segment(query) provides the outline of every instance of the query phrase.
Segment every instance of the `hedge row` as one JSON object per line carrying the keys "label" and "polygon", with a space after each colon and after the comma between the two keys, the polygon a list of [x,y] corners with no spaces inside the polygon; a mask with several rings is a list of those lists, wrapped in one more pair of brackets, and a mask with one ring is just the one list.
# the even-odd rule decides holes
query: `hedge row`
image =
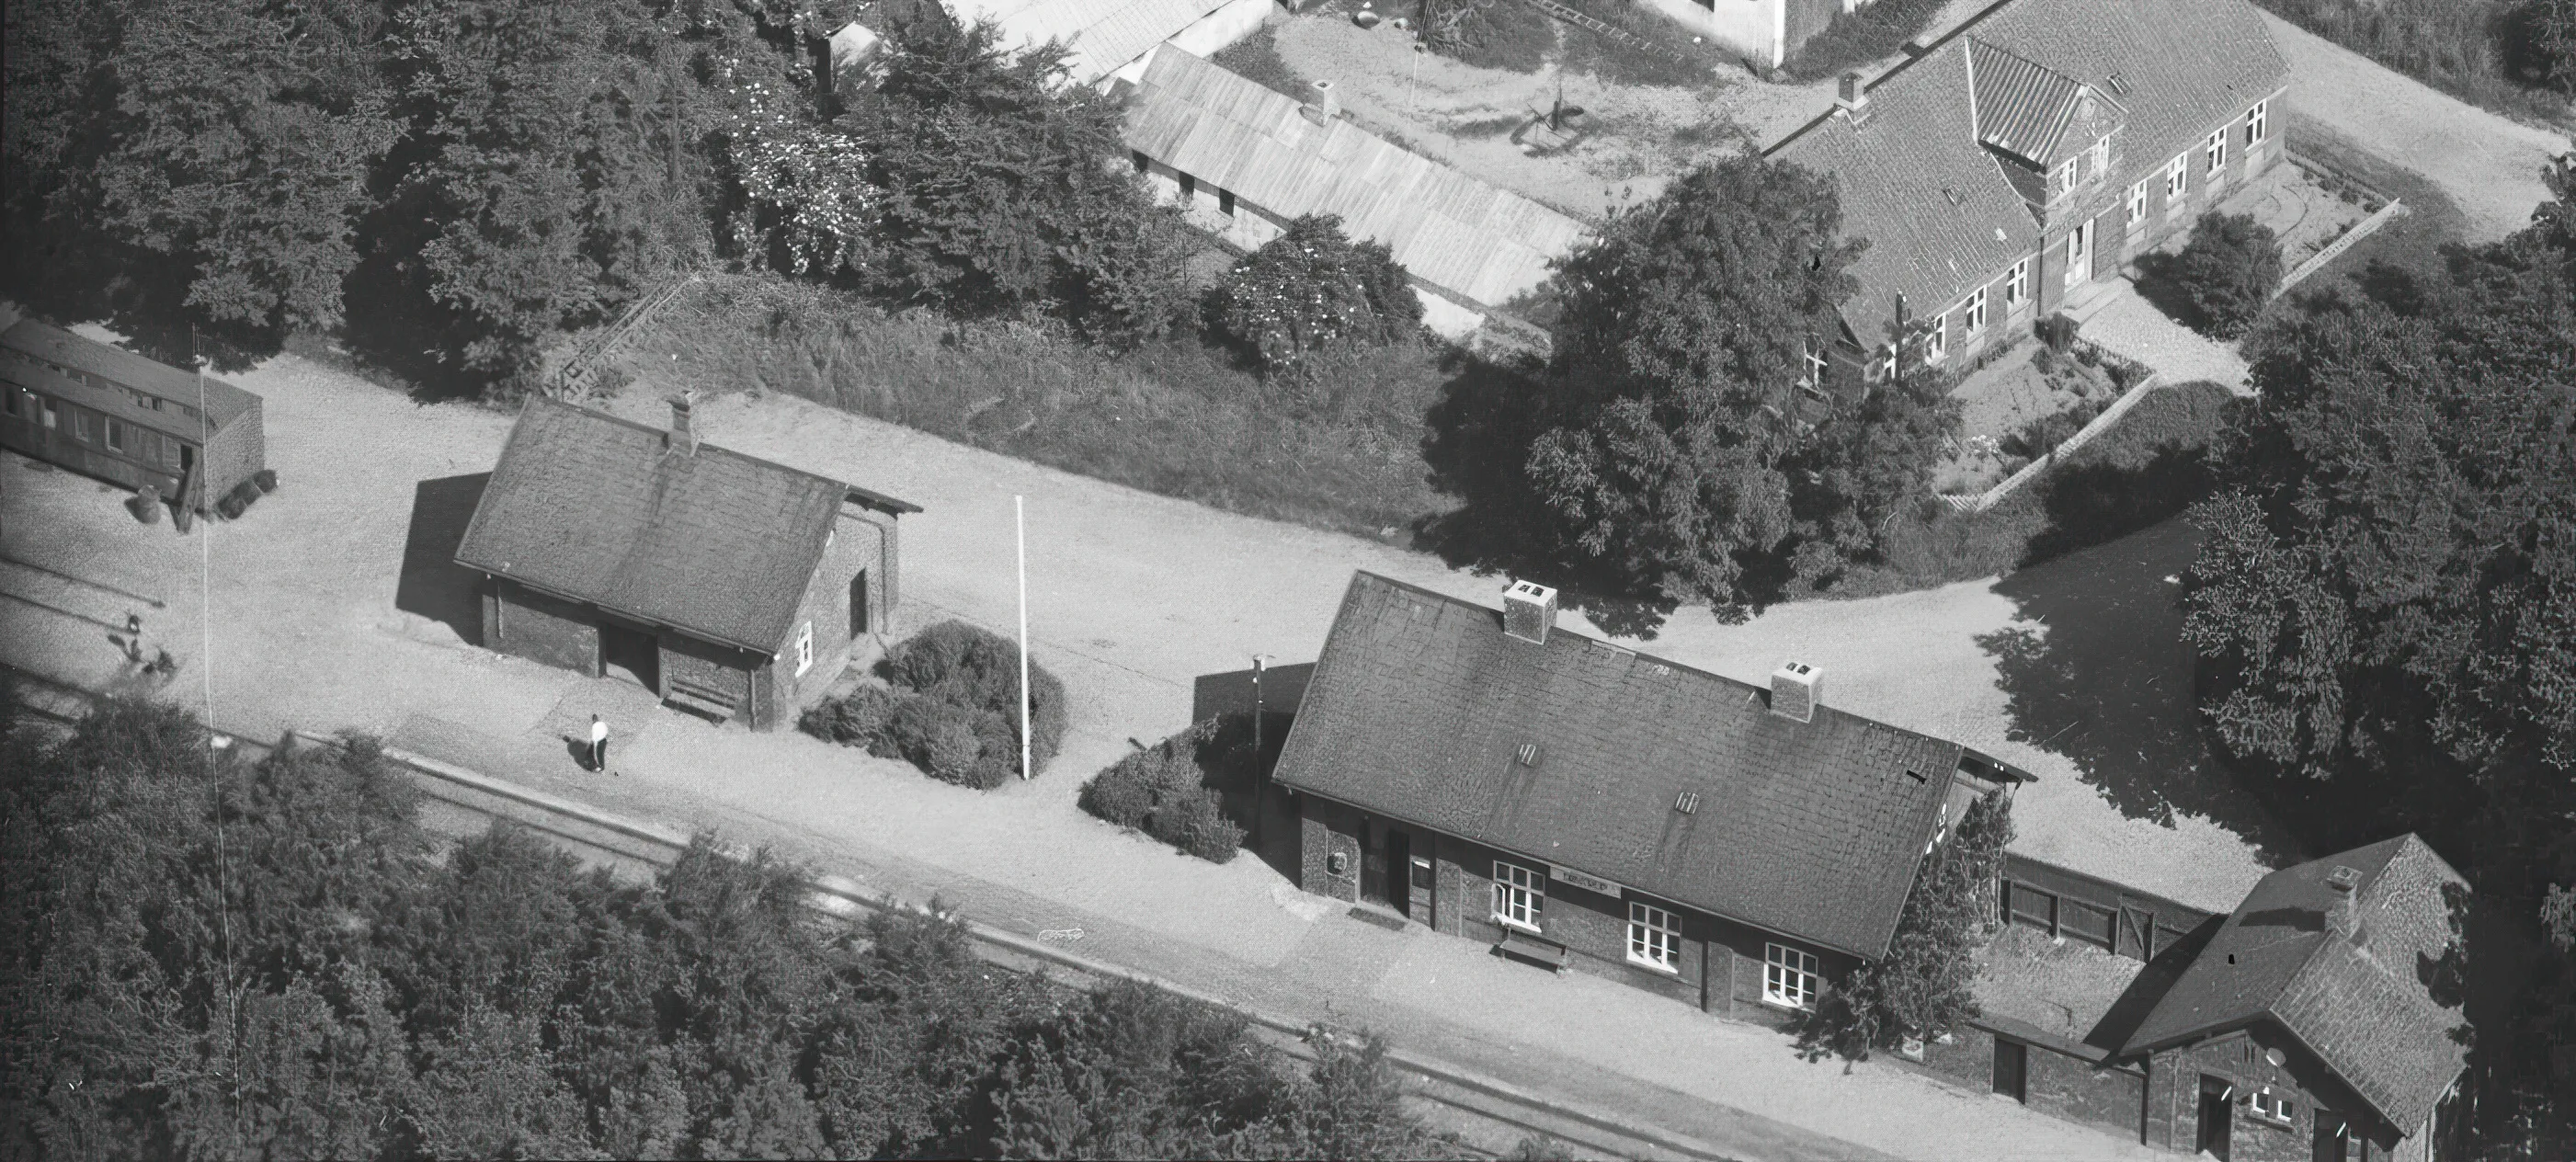
{"label": "hedge row", "polygon": [[[880,667],[893,689],[868,686],[809,708],[799,720],[800,730],[831,741],[866,748],[872,755],[909,761],[936,779],[978,789],[991,789],[1011,779],[1020,767],[1018,648],[1007,639],[959,621],[938,624],[894,647]],[[1067,723],[1063,683],[1034,663],[1030,667],[1032,772],[1042,772],[1060,750]]]}
{"label": "hedge row", "polygon": [[1244,830],[1223,814],[1221,793],[1209,784],[1223,781],[1247,755],[1248,747],[1213,718],[1144,749],[1129,754],[1084,785],[1078,798],[1082,809],[1122,827],[1135,828],[1199,857],[1218,863],[1230,861],[1239,851]]}

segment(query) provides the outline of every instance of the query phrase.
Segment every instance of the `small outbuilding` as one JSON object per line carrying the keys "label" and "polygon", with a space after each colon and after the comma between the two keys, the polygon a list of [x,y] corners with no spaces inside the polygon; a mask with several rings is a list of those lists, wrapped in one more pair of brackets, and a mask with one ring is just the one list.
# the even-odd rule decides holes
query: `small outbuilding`
{"label": "small outbuilding", "polygon": [[825,692],[861,643],[882,643],[897,611],[898,518],[921,507],[866,489],[700,442],[693,429],[690,398],[675,398],[668,431],[547,398],[526,404],[481,497],[455,560],[482,575],[481,628],[485,647],[589,674],[633,681],[675,706],[764,730],[792,722],[801,708]]}
{"label": "small outbuilding", "polygon": [[175,498],[182,511],[201,513],[264,467],[262,397],[222,380],[185,370],[28,318],[0,330],[0,445],[52,464],[138,490],[148,487],[164,498]]}

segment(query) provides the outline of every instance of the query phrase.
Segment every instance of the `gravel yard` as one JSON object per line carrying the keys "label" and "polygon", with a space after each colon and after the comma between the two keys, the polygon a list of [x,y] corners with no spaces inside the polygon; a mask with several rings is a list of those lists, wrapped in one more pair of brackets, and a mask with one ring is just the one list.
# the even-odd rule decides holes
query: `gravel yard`
{"label": "gravel yard", "polygon": [[2091,402],[2104,406],[2120,392],[2104,370],[2052,352],[2042,344],[2029,343],[1969,375],[1950,394],[1963,404],[1962,449],[1936,469],[1934,491],[1954,495],[1980,492],[1998,482],[2029,461],[2028,453],[2013,454],[1997,446],[2032,422]]}

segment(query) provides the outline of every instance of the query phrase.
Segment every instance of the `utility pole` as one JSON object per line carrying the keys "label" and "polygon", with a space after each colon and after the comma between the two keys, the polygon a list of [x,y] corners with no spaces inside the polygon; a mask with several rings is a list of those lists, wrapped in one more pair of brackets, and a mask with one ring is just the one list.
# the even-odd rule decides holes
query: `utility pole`
{"label": "utility pole", "polygon": [[1265,708],[1262,681],[1270,655],[1257,653],[1252,656],[1255,709],[1253,717],[1253,762],[1254,784],[1253,809],[1253,838],[1256,851],[1261,847],[1267,796],[1268,774],[1263,737]]}
{"label": "utility pole", "polygon": [[1028,624],[1025,549],[1024,496],[1014,495],[1018,566],[1020,663],[1020,693],[1021,776],[1024,782],[1032,776],[1031,704],[1029,682]]}

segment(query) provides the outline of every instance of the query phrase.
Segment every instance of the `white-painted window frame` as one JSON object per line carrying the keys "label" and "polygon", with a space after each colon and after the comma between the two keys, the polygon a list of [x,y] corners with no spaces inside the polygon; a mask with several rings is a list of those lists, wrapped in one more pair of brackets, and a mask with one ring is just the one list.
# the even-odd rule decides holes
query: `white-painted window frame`
{"label": "white-painted window frame", "polygon": [[1631,963],[1659,971],[1677,974],[1680,970],[1681,942],[1679,916],[1671,910],[1645,901],[1631,899],[1628,903],[1628,959]]}
{"label": "white-painted window frame", "polygon": [[2013,264],[2005,279],[2004,298],[2007,312],[2017,309],[2030,299],[2030,277],[2031,259],[2026,257]]}
{"label": "white-painted window frame", "polygon": [[801,628],[795,644],[795,652],[797,660],[795,674],[800,677],[809,671],[814,663],[813,622],[807,621]]}
{"label": "white-painted window frame", "polygon": [[2267,139],[2268,131],[2268,99],[2256,101],[2248,111],[2244,120],[2245,134],[2245,144],[2249,151]]}
{"label": "white-painted window frame", "polygon": [[2165,181],[2165,191],[2169,203],[2180,203],[2189,192],[2188,173],[2190,153],[2186,151],[2172,159],[2166,168]]}
{"label": "white-painted window frame", "polygon": [[2224,171],[2228,158],[2228,134],[2225,126],[2213,131],[2204,141],[2203,152],[2206,163],[2206,173],[2214,177]]}
{"label": "white-painted window frame", "polygon": [[1774,942],[1766,944],[1763,995],[1764,1003],[1800,1010],[1811,1009],[1822,988],[1821,958],[1801,948]]}
{"label": "white-painted window frame", "polygon": [[1925,335],[1924,343],[1925,363],[1938,363],[1946,354],[1947,311],[1931,316],[1931,325]]}
{"label": "white-painted window frame", "polygon": [[1960,308],[1963,314],[1963,335],[1972,336],[1980,335],[1988,323],[1988,289],[1981,286],[1971,292]]}
{"label": "white-painted window frame", "polygon": [[2144,221],[2147,213],[2146,209],[2150,179],[2142,178],[2129,191],[2127,202],[2125,225],[2134,226]]}
{"label": "white-painted window frame", "polygon": [[1497,859],[1493,865],[1493,899],[1492,918],[1496,923],[1533,933],[1541,932],[1547,878],[1544,872]]}

